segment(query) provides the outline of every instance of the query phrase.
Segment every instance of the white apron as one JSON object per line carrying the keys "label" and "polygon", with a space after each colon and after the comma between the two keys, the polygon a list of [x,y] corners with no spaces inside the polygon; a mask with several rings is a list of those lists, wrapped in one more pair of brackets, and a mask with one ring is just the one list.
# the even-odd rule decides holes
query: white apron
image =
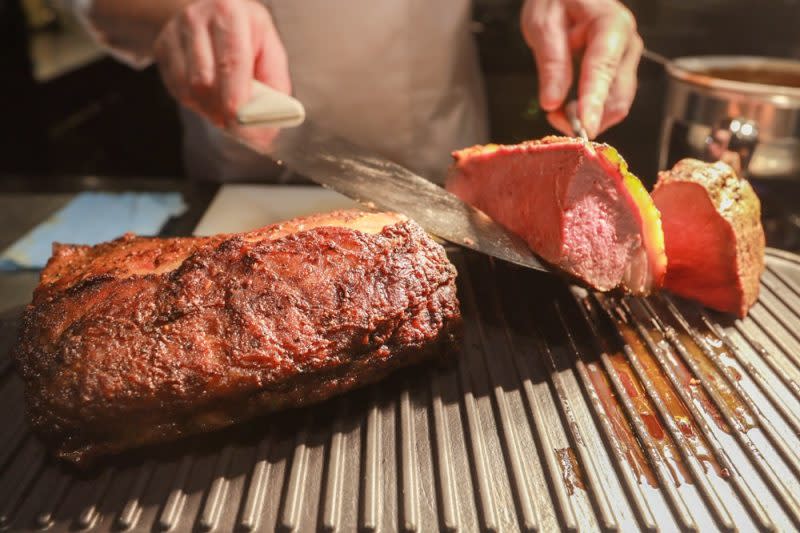
{"label": "white apron", "polygon": [[[483,88],[474,41],[469,28],[471,4],[469,0],[432,1],[428,0],[265,0],[287,51],[294,94],[305,105],[308,116],[327,129],[371,149],[435,181],[441,181],[450,162],[450,151],[487,140],[487,124]],[[240,145],[222,135],[213,125],[191,112],[183,109],[185,164],[190,176],[197,179],[225,180],[246,179],[274,179],[275,169]]]}

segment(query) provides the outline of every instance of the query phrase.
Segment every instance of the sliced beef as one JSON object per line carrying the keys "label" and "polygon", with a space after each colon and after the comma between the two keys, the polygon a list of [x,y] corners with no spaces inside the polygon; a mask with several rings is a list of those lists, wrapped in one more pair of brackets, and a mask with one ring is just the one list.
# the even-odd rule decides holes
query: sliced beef
{"label": "sliced beef", "polygon": [[680,160],[670,171],[661,172],[652,196],[661,214],[668,261],[665,287],[676,294],[699,301],[708,307],[743,317],[758,298],[759,280],[764,268],[765,238],[760,219],[760,202],[750,184],[724,162],[707,163],[693,159]]}
{"label": "sliced beef", "polygon": [[97,456],[226,426],[271,411],[313,403],[380,379],[396,368],[443,355],[451,348],[460,320],[454,270],[443,250],[419,226],[399,215],[346,211],[288,221],[248,233],[200,238],[157,239],[128,236],[97,246],[56,245],[25,315],[14,356],[26,384],[28,410],[33,426],[60,457],[85,464]]}
{"label": "sliced beef", "polygon": [[547,261],[600,290],[609,290],[620,286],[635,294],[646,293],[661,283],[666,267],[663,239],[658,212],[640,181],[628,171],[625,161],[610,146],[562,137],[550,137],[513,146],[495,145],[477,146],[454,152],[455,163],[449,174],[447,188],[525,239],[532,250]]}

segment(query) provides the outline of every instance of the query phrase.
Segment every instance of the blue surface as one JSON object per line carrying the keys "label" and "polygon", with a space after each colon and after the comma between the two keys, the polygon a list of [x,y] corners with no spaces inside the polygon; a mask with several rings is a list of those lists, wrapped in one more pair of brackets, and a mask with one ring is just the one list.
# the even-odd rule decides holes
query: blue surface
{"label": "blue surface", "polygon": [[42,269],[51,255],[53,242],[85,244],[95,244],[113,239],[127,232],[132,232],[142,235],[157,235],[168,218],[181,214],[186,208],[180,193],[150,193],[130,192],[120,193],[86,192],[78,195],[61,209],[18,240],[0,255],[0,271]]}

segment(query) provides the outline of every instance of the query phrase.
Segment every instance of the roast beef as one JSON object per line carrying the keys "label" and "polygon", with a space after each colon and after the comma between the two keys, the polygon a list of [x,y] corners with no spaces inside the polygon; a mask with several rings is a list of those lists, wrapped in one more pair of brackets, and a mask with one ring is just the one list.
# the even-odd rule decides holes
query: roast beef
{"label": "roast beef", "polygon": [[661,172],[652,196],[661,213],[668,260],[665,287],[676,294],[696,300],[713,309],[745,316],[758,297],[760,275],[764,268],[765,238],[760,219],[760,202],[751,185],[724,162],[707,163],[693,159],[680,160],[670,171]]}
{"label": "roast beef", "polygon": [[474,146],[454,153],[455,162],[449,174],[447,188],[525,239],[532,250],[547,261],[600,290],[608,290],[620,286],[633,293],[642,294],[661,283],[666,267],[663,238],[658,212],[640,181],[630,173],[624,160],[610,146],[562,137],[550,137],[513,146],[503,145]]}
{"label": "roast beef", "polygon": [[456,273],[441,247],[413,222],[395,214],[346,211],[292,220],[248,233],[200,238],[148,239],[131,235],[96,246],[56,245],[24,317],[15,356],[26,385],[27,405],[31,423],[58,456],[85,464],[97,456],[230,425],[266,412],[313,403],[384,377],[393,369],[449,353],[461,319],[454,281]]}

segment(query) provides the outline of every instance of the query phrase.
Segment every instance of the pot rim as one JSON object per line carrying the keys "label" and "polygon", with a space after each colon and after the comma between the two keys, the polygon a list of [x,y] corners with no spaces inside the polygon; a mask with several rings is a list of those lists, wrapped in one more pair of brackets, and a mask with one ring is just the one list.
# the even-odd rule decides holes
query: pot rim
{"label": "pot rim", "polygon": [[738,56],[709,55],[705,56],[688,56],[676,58],[671,63],[666,65],[666,70],[670,77],[714,92],[731,92],[743,95],[765,98],[775,103],[794,104],[800,103],[800,88],[781,85],[776,85],[730,80],[707,75],[702,72],[709,68],[762,67],[772,70],[778,69],[794,73],[800,78],[800,61],[790,59],[761,56]]}

